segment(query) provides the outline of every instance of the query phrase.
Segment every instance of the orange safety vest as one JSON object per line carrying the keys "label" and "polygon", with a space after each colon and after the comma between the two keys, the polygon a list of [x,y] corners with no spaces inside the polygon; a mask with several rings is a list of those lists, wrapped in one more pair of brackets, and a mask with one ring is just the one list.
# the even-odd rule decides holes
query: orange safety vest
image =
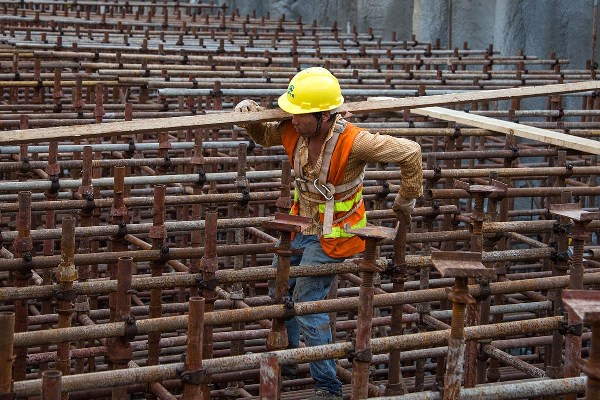
{"label": "orange safety vest", "polygon": [[343,120],[338,120],[334,129],[333,137],[328,140],[323,155],[323,160],[319,177],[313,182],[303,179],[302,173],[297,154],[301,137],[290,122],[284,122],[282,136],[282,143],[295,171],[296,185],[294,192],[294,199],[290,214],[299,215],[299,197],[302,193],[307,191],[320,194],[321,200],[316,200],[307,197],[308,200],[319,203],[319,217],[323,227],[320,243],[324,251],[328,256],[336,258],[346,258],[361,252],[365,250],[365,242],[357,236],[346,232],[343,227],[347,224],[353,228],[361,228],[366,226],[366,216],[362,194],[362,186],[363,174],[353,181],[342,184],[345,175],[347,163],[355,139],[361,129]]}

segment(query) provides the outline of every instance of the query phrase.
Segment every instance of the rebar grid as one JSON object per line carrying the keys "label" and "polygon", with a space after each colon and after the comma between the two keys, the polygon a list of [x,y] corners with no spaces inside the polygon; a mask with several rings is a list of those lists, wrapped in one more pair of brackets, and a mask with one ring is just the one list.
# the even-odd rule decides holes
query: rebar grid
{"label": "rebar grid", "polygon": [[[267,280],[280,281],[275,293],[283,294],[288,272],[270,268],[273,253],[287,256],[286,239],[276,248],[277,213],[290,207],[291,170],[281,147],[258,147],[240,127],[244,121],[230,109],[246,96],[271,109],[298,68],[317,65],[329,68],[339,79],[347,102],[363,101],[372,96],[409,97],[595,80],[596,69],[575,70],[558,56],[500,55],[492,49],[444,49],[437,43],[383,39],[372,34],[296,21],[243,15],[216,4],[176,2],[37,2],[0,1],[2,47],[0,54],[0,120],[3,130],[52,128],[65,133],[79,125],[97,126],[107,122],[154,119],[206,116],[229,123],[105,132],[101,136],[54,140],[50,136],[0,145],[0,281],[0,396],[59,398],[132,398],[307,398],[312,387],[307,361],[335,357],[347,399],[388,395],[406,399],[493,395],[503,398],[583,393],[584,378],[559,378],[579,375],[579,361],[590,353],[591,327],[574,323],[561,305],[561,290],[568,287],[594,290],[600,283],[599,219],[595,217],[582,228],[568,218],[551,216],[550,205],[576,202],[585,213],[598,211],[598,156],[398,110],[362,111],[345,117],[370,131],[412,138],[423,146],[425,194],[413,213],[410,232],[400,238],[391,205],[401,182],[397,166],[368,165],[363,192],[369,221],[394,232],[355,262],[290,268],[289,276],[337,273],[337,284],[327,300],[291,305],[277,294],[275,303],[267,295]],[[447,107],[595,140],[600,134],[600,95],[589,91],[538,96],[533,107],[521,108],[521,98],[448,101]],[[462,282],[461,289],[481,305],[467,326],[452,312],[447,291],[455,282],[432,269],[431,254],[440,250],[479,252],[483,265],[496,271],[496,279]],[[335,343],[315,348],[285,349],[284,318],[316,312],[330,312]],[[299,364],[298,376],[281,380],[281,365]],[[468,366],[453,365],[466,341]],[[365,261],[382,266],[384,273],[364,272]],[[472,189],[504,183],[504,189],[491,193]],[[455,375],[450,392],[442,386],[447,370]],[[535,376],[549,379],[537,385],[526,380]]]}

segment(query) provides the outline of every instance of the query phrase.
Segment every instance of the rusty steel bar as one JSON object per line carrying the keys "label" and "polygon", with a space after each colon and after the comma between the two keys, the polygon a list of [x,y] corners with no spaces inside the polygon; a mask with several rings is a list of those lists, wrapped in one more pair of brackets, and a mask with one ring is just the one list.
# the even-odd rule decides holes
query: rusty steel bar
{"label": "rusty steel bar", "polygon": [[202,387],[200,384],[204,378],[204,370],[202,369],[203,355],[198,349],[202,349],[204,329],[204,319],[205,299],[201,297],[192,297],[190,300],[190,306],[187,337],[187,348],[185,362],[185,372],[182,373],[182,381],[184,385],[183,397],[185,400],[192,399],[204,400]]}
{"label": "rusty steel bar", "polygon": [[[190,287],[198,284],[199,275],[166,275],[159,279],[149,277],[133,279],[133,289],[142,289],[163,288],[183,286]],[[230,283],[242,280],[255,280],[255,281],[272,279],[275,275],[275,271],[270,268],[254,268],[241,271],[217,271],[217,278],[220,283]],[[53,287],[35,286],[23,288],[0,288],[0,300],[5,301],[23,298],[46,298],[53,295]],[[291,277],[311,275],[316,276],[331,273],[339,274],[357,272],[359,267],[353,263],[326,264],[327,272],[317,266],[304,266],[295,268],[291,273]],[[532,251],[514,251],[483,253],[484,262],[546,257],[551,255],[550,250],[543,249]],[[106,293],[116,290],[116,283],[108,281],[89,281],[84,283],[74,283],[73,286],[77,293],[86,295]],[[430,265],[430,257],[418,257],[414,256],[407,259],[408,265],[415,267],[423,265]],[[524,280],[526,290],[539,290],[534,280]],[[541,283],[540,288],[544,288],[545,283]],[[127,254],[116,254],[120,257]],[[223,254],[231,254],[224,250]],[[519,284],[514,281],[509,284]],[[553,285],[563,285],[554,282]],[[539,282],[546,282],[547,278]]]}
{"label": "rusty steel bar", "polygon": [[[214,314],[214,304],[217,298],[217,294],[215,290],[217,284],[216,275],[218,268],[217,245],[217,223],[218,213],[215,211],[207,211],[205,218],[206,223],[205,238],[205,253],[200,261],[201,279],[198,283],[200,290],[200,296],[205,299],[205,303],[204,310],[207,315]],[[202,354],[202,360],[208,360],[213,358],[213,326],[204,319],[203,331]],[[201,382],[201,389],[204,399],[210,399],[210,374],[205,373]]]}
{"label": "rusty steel bar", "polygon": [[[397,221],[396,236],[394,242],[393,270],[390,279],[392,283],[392,292],[397,293],[404,292],[407,271],[406,256],[406,252],[407,234],[410,228],[402,217]],[[401,355],[400,351],[395,350],[389,354],[390,360],[388,371],[388,381],[386,385],[386,395],[399,395],[407,393],[406,385],[404,381],[400,367],[400,361]],[[403,307],[399,305],[394,305],[391,309],[391,335],[402,335]]]}
{"label": "rusty steel bar", "polygon": [[[264,221],[270,221],[274,217],[268,217],[248,218],[242,217],[240,218],[233,218],[217,222],[217,228],[221,229],[259,226]],[[119,228],[117,224],[116,226],[105,226],[81,227],[76,228],[76,237],[93,237],[105,235],[114,235],[119,233]],[[197,221],[173,221],[165,222],[164,224],[168,231],[190,230],[197,229],[205,229],[205,220]],[[36,240],[43,239],[60,239],[61,231],[59,227],[54,229],[38,229],[31,232],[32,238]],[[443,213],[452,213],[456,212],[456,208],[452,207],[440,208],[438,211],[423,207],[415,210],[415,216],[422,216]],[[149,233],[153,225],[149,223],[127,224],[127,233],[135,234],[138,233]],[[375,211],[367,212],[367,217],[374,218],[390,218],[394,216],[391,210]],[[219,201],[219,197],[215,195],[205,194],[196,198],[204,197],[207,203]],[[440,236],[435,236],[435,233],[427,233],[417,235],[418,240],[423,240],[430,235],[438,240]],[[8,232],[2,235],[7,240],[13,240],[18,235],[14,232]],[[152,205],[151,199],[143,199],[143,203],[136,204],[139,206],[146,205]],[[83,209],[94,207],[99,204],[94,203],[85,205],[81,203]],[[124,205],[131,207],[133,202],[128,201],[124,201]],[[171,204],[186,204],[186,202],[180,201],[168,203]],[[105,204],[112,207],[112,201]],[[273,199],[278,199],[271,194],[269,196]],[[167,203],[171,196],[166,196]],[[241,201],[243,195],[236,199]],[[446,232],[443,234],[452,234],[452,232]]]}
{"label": "rusty steel bar", "polygon": [[[122,323],[108,323],[101,326],[89,327],[72,327],[67,330],[55,329],[51,331],[25,332],[15,334],[14,343],[16,347],[23,346],[29,347],[46,343],[57,343],[61,336],[67,334],[74,340],[92,339],[106,337],[115,337],[124,335],[124,328]],[[209,326],[227,324],[234,322],[247,322],[261,319],[283,317],[285,312],[284,308],[280,306],[260,306],[249,309],[235,310],[221,310],[217,313],[209,311],[206,315],[205,324]],[[541,290],[568,286],[568,277],[564,276],[509,282],[491,283],[490,288],[491,295],[521,292],[528,290]],[[394,304],[410,304],[422,302],[441,300],[446,298],[446,292],[444,288],[398,293],[375,295],[373,303],[375,307],[388,307]],[[300,315],[357,309],[358,305],[358,298],[326,300],[294,304],[294,311],[296,315]],[[141,320],[137,322],[138,334],[145,334],[152,330],[168,330],[183,329],[187,324],[187,316],[160,317],[152,320]],[[589,284],[600,282],[600,273],[585,274],[584,283]],[[469,288],[469,293],[474,297],[480,296],[481,287],[474,285]]]}
{"label": "rusty steel bar", "polygon": [[[136,335],[137,331],[135,328],[135,318],[130,314],[131,302],[131,290],[132,272],[134,268],[134,264],[132,258],[120,258],[116,267],[117,291],[118,295],[114,301],[114,318],[110,320],[122,324],[124,334],[112,339],[108,341],[108,356],[113,369],[126,369],[133,356],[133,350],[129,341]],[[112,388],[112,400],[122,399],[127,397],[127,389],[123,386],[116,386]]]}
{"label": "rusty steel bar", "polygon": [[443,400],[456,400],[460,398],[461,389],[465,356],[465,341],[464,337],[465,321],[465,312],[467,305],[476,302],[468,292],[467,279],[457,277],[451,293],[453,297],[448,296],[452,302],[452,325],[448,342],[448,352],[446,370],[444,381],[444,389]]}
{"label": "rusty steel bar", "polygon": [[[501,400],[513,400],[544,396],[554,396],[575,393],[581,393],[585,391],[586,377],[578,377],[576,378],[552,379],[539,380],[531,382],[523,381],[516,381],[496,384],[473,388],[465,388],[461,393],[460,400],[476,400],[484,398],[491,398]],[[438,392],[422,392],[420,393],[414,393],[402,396],[384,397],[375,397],[371,400],[442,400],[442,395]]]}
{"label": "rusty steel bar", "polygon": [[[18,235],[15,239],[13,244],[15,257],[23,260],[24,264],[13,273],[15,279],[14,283],[15,287],[28,287],[28,281],[32,275],[31,268],[28,264],[32,257],[33,243],[30,235],[31,229],[31,192],[19,192],[19,211],[17,215],[17,229]],[[14,302],[15,320],[15,328],[14,332],[24,332],[28,331],[28,298],[15,298]],[[21,380],[25,379],[26,369],[25,362],[28,349],[16,346],[15,353],[14,369],[13,372],[15,380]]]}
{"label": "rusty steel bar", "polygon": [[[183,367],[182,363],[143,367],[134,370],[117,370],[78,375],[72,375],[63,379],[63,391],[79,390],[93,387],[97,388],[128,384],[135,375],[136,382],[148,382],[176,378],[177,369]],[[476,340],[494,337],[548,331],[558,328],[560,321],[560,317],[549,317],[538,319],[465,328],[465,339]],[[391,349],[410,350],[425,346],[435,346],[442,345],[446,342],[449,330],[372,339],[371,344],[374,353],[389,353]],[[348,342],[306,348],[281,350],[273,353],[279,355],[282,365],[295,362],[344,357],[351,348],[352,344]],[[203,365],[210,373],[214,373],[239,370],[254,369],[259,367],[261,354],[245,354],[247,355],[218,359],[210,359],[204,360]],[[32,380],[15,382],[15,392],[20,396],[29,396],[39,392],[40,380]]]}
{"label": "rusty steel bar", "polygon": [[370,343],[371,339],[371,331],[373,315],[373,299],[375,291],[373,283],[376,268],[373,267],[376,262],[377,239],[381,239],[375,234],[367,234],[368,232],[359,229],[350,231],[366,240],[366,242],[362,260],[359,265],[360,267],[362,280],[359,291],[359,300],[357,321],[356,328],[356,337],[353,351],[351,383],[351,399],[362,399],[368,397],[369,381],[369,369],[372,356]]}
{"label": "rusty steel bar", "polygon": [[[425,170],[423,175],[425,179],[431,179],[435,176],[441,178],[466,178],[487,177],[491,171],[497,173],[499,177],[509,177],[514,179],[519,177],[548,176],[600,175],[600,166],[575,166],[568,169],[557,167],[531,168],[521,168],[515,169],[507,168],[481,169],[442,169],[437,172]],[[172,174],[174,175],[126,177],[124,182],[126,186],[141,185],[179,183],[196,184],[198,180],[198,174]],[[0,182],[0,192],[16,192],[25,190],[38,191],[50,189],[52,183],[48,181],[32,181],[28,182]],[[536,195],[540,196],[556,190],[554,188],[540,188],[509,188],[506,195],[510,197],[517,193],[533,193],[526,196]],[[366,179],[400,179],[400,171],[366,171]],[[247,178],[254,180],[281,177],[281,171],[275,170],[266,171],[247,171]],[[234,181],[237,176],[237,172],[215,172],[206,175],[206,181]],[[454,189],[429,189],[433,196],[438,196],[458,193],[467,197],[466,192]],[[62,179],[60,184],[62,189],[73,189],[81,186],[81,179]],[[112,187],[114,183],[114,178],[96,178],[91,181],[94,186],[103,187]],[[597,194],[594,187],[577,189],[583,193]]]}
{"label": "rusty steel bar", "polygon": [[[164,227],[165,217],[165,205],[164,201],[166,186],[159,185],[154,188],[153,226],[150,230],[150,237],[152,240],[152,244],[151,248],[155,250],[162,250],[164,245],[164,241],[167,235],[166,228]],[[148,355],[148,361],[150,365],[159,365],[159,356],[160,350],[158,344],[160,342],[161,332],[149,332],[148,337],[149,350]],[[162,290],[159,288],[151,289],[150,298],[149,318],[162,317]],[[165,265],[165,261],[162,257],[151,261],[150,266],[152,277],[162,277]]]}
{"label": "rusty steel bar", "polygon": [[259,400],[276,400],[280,399],[280,379],[281,374],[279,362],[277,355],[270,353],[263,353],[260,362],[260,379]]}
{"label": "rusty steel bar", "polygon": [[[74,259],[75,265],[90,264],[98,264],[104,262],[112,262],[121,257],[130,257],[137,261],[149,261],[162,256],[167,259],[203,257],[205,248],[183,248],[181,249],[172,249],[166,254],[158,250],[136,250],[104,253],[102,257],[96,254],[89,254],[75,255]],[[545,248],[498,251],[484,253],[484,261],[489,262],[502,260],[504,261],[546,258],[552,255],[552,248]],[[0,259],[0,270],[19,270],[25,265],[34,268],[48,268],[59,261],[59,256],[49,256],[45,257],[36,257],[29,261],[17,259]],[[223,255],[232,255],[266,253],[273,250],[274,246],[271,242],[267,244],[254,244],[217,246],[219,253]],[[431,264],[428,256],[410,256],[406,261],[413,266],[427,266]],[[517,223],[524,231],[533,230],[536,225],[551,225],[546,223],[542,224],[532,224],[528,226],[526,222],[521,221]],[[431,242],[443,238],[443,234],[436,235],[420,235],[416,237],[430,237]],[[462,232],[457,236],[468,238],[467,232]],[[508,223],[501,230],[507,230],[512,223]],[[265,276],[262,270],[255,270],[260,272],[261,276]],[[0,290],[0,298],[3,297],[1,288]],[[245,272],[250,276],[255,276],[249,272]],[[227,271],[226,275],[233,272]]]}
{"label": "rusty steel bar", "polygon": [[517,358],[505,352],[498,349],[491,345],[485,345],[481,347],[483,352],[491,357],[500,361],[504,364],[512,366],[526,373],[527,375],[538,378],[544,378],[548,377],[544,371],[538,368],[520,360]]}
{"label": "rusty steel bar", "polygon": [[42,372],[42,381],[41,398],[44,400],[57,400],[61,399],[62,385],[61,386],[62,378],[62,372],[58,370],[48,370]]}
{"label": "rusty steel bar", "polygon": [[4,312],[0,312],[0,331],[5,334],[0,335],[0,394],[7,396],[12,393],[13,381],[12,377],[13,361],[13,344],[15,321],[15,317],[14,313]]}
{"label": "rusty steel bar", "polygon": [[[76,293],[73,289],[73,283],[78,277],[77,271],[73,262],[75,251],[75,220],[71,217],[66,217],[62,219],[63,235],[61,241],[61,261],[55,274],[57,282],[59,283],[59,288],[55,295],[58,300],[56,311],[58,315],[58,328],[69,328],[71,324],[72,315],[75,310],[73,306],[73,302],[76,297]],[[57,347],[57,353],[56,368],[65,376],[70,374],[70,342],[60,342]]]}
{"label": "rusty steel bar", "polygon": [[582,368],[588,377],[587,381],[586,400],[595,400],[600,398],[600,376],[599,372],[600,352],[600,321],[596,319],[591,322],[592,334],[589,359]]}

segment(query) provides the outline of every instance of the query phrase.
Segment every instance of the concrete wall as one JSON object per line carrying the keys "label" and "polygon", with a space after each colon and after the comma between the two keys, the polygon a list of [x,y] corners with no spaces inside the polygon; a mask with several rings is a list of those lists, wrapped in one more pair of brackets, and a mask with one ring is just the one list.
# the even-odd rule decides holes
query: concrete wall
{"label": "concrete wall", "polygon": [[[285,14],[288,20],[301,16],[304,22],[311,23],[314,19],[321,25],[330,25],[336,20],[341,30],[353,25],[363,33],[371,26],[375,33],[389,39],[394,31],[399,39],[409,39],[413,33],[419,41],[434,41],[439,38],[444,47],[448,45],[449,7],[451,3],[451,46],[462,48],[465,41],[471,49],[484,49],[490,44],[504,55],[514,55],[522,48],[526,54],[546,58],[554,51],[559,57],[571,59],[570,68],[583,68],[592,55],[592,38],[593,0],[254,0],[225,0],[228,6],[239,9],[242,15],[251,14],[254,9],[259,16],[269,13],[272,18]],[[600,48],[597,44],[596,55]]]}

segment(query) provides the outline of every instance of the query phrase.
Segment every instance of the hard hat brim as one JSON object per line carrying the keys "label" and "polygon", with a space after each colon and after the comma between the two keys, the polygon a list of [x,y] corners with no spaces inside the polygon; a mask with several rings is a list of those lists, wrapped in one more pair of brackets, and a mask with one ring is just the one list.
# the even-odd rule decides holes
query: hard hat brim
{"label": "hard hat brim", "polygon": [[340,100],[339,104],[334,104],[329,107],[324,109],[315,107],[309,108],[303,108],[289,101],[287,93],[283,93],[278,99],[278,104],[281,109],[291,114],[306,114],[310,113],[319,112],[329,111],[334,109],[342,105],[344,101],[343,96],[340,96]]}

